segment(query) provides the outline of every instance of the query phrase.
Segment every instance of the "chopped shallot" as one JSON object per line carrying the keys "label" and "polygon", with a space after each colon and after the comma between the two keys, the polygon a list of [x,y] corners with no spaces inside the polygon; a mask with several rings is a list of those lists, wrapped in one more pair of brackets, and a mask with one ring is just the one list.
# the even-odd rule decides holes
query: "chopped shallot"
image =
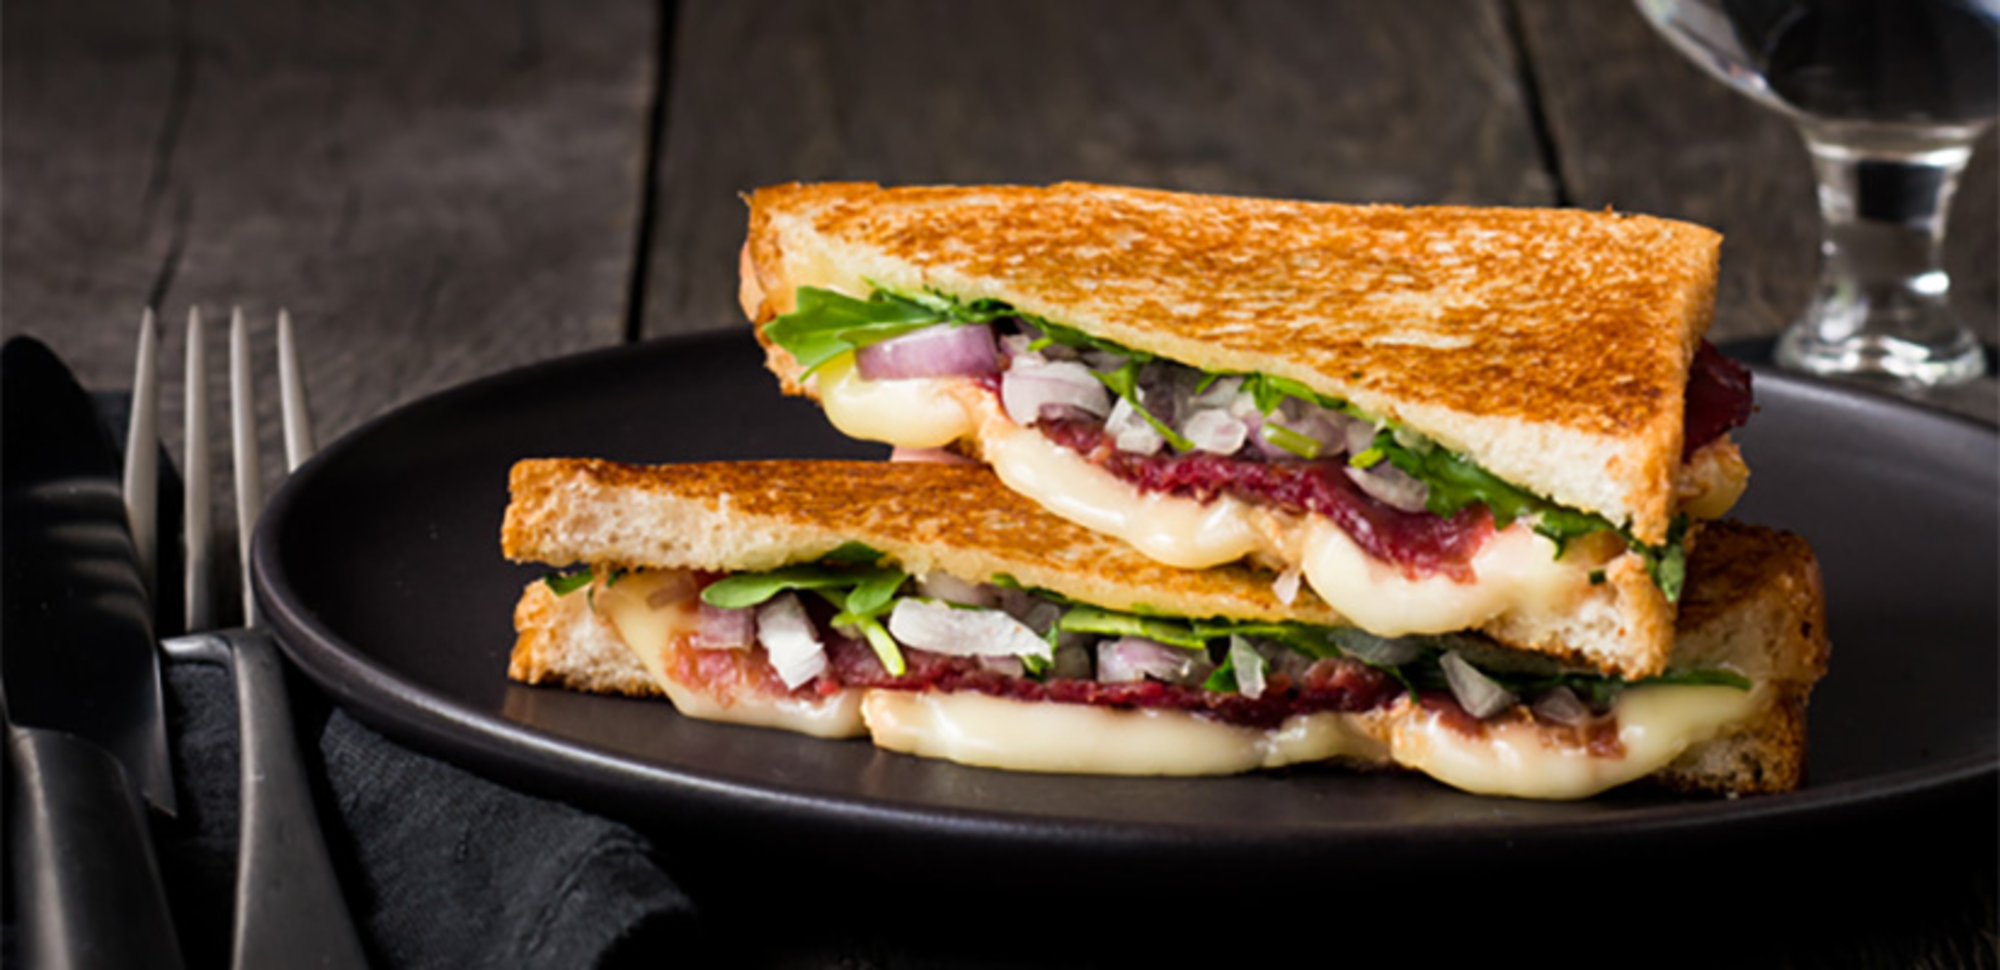
{"label": "chopped shallot", "polygon": [[856,369],[863,378],[876,380],[993,374],[999,371],[998,351],[991,327],[983,324],[968,325],[938,324],[862,347],[856,352]]}
{"label": "chopped shallot", "polygon": [[1439,661],[1454,696],[1462,707],[1476,718],[1490,718],[1519,702],[1517,696],[1492,680],[1453,650],[1443,654]]}
{"label": "chopped shallot", "polygon": [[825,669],[827,661],[823,648],[802,605],[794,593],[786,592],[775,597],[758,607],[756,613],[758,638],[766,650],[770,662],[788,688],[795,689],[815,678]]}
{"label": "chopped shallot", "polygon": [[896,640],[909,646],[954,656],[1032,656],[1047,659],[1053,654],[1048,641],[1005,613],[997,610],[956,608],[945,603],[914,598],[899,599],[889,617],[887,628]]}
{"label": "chopped shallot", "polygon": [[1201,653],[1139,637],[1128,636],[1100,641],[1097,647],[1097,681],[1111,683],[1134,682],[1148,678],[1176,684],[1200,684],[1213,669]]}
{"label": "chopped shallot", "polygon": [[691,642],[697,649],[746,649],[756,642],[756,610],[752,608],[723,608],[700,602],[697,626]]}

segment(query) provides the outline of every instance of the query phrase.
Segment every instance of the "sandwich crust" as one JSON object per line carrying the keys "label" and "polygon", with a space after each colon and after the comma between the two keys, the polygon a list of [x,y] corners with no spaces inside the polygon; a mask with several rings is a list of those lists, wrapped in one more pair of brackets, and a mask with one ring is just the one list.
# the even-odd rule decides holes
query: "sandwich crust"
{"label": "sandwich crust", "polygon": [[[1359,206],[1186,194],[1072,183],[1045,187],[882,187],[869,183],[794,184],[752,193],[741,294],[747,315],[760,324],[792,309],[796,288],[810,284],[865,297],[874,283],[901,291],[935,291],[968,300],[990,298],[1120,344],[1211,370],[1278,374],[1408,425],[1507,479],[1560,502],[1624,523],[1644,542],[1663,542],[1671,519],[1688,365],[1711,319],[1720,236],[1700,226],[1644,216],[1555,209]],[[791,393],[809,392],[789,354],[765,341],[772,368]]]}
{"label": "sandwich crust", "polygon": [[875,462],[734,462],[641,467],[596,460],[549,459],[519,462],[509,478],[513,496],[503,524],[503,552],[518,562],[756,572],[818,558],[851,541],[866,543],[915,576],[938,570],[969,581],[999,576],[1113,609],[1181,615],[1336,624],[1340,618],[1308,589],[1300,588],[1288,605],[1273,591],[1273,576],[1238,564],[1191,572],[1158,564],[1124,544],[1052,516],[1027,499],[1002,487],[983,466]]}

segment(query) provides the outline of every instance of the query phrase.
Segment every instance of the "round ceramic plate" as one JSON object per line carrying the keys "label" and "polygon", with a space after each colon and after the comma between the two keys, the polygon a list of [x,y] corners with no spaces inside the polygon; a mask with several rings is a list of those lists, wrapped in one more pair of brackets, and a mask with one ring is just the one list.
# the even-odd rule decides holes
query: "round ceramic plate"
{"label": "round ceramic plate", "polygon": [[505,676],[516,597],[543,570],[504,562],[497,542],[511,463],[532,456],[594,456],[633,462],[883,456],[883,449],[844,440],[809,403],[781,397],[747,336],[651,342],[548,363],[457,388],[387,415],[326,448],[287,483],[256,533],[255,580],[289,656],[349,711],[398,740],[532,792],[550,794],[664,833],[691,860],[728,857],[733,836],[818,860],[865,859],[871,872],[891,873],[961,862],[978,866],[984,883],[1029,882],[1058,862],[1073,885],[1136,884],[1172,872],[1244,877],[1276,871],[1367,871],[1376,882],[1420,878],[1432,865],[1511,866],[1522,860],[1765,851],[1989,788],[1996,772],[1996,473],[2000,460],[1994,429],[1877,398],[1758,371],[1759,414],[1739,436],[1755,476],[1739,517],[1801,532],[1817,547],[1827,580],[1834,667],[1812,702],[1809,784],[1796,794],[1726,801],[1629,790],[1574,804],[1473,797],[1417,777],[1312,768],[1217,779],[1119,779],[991,772],[881,752],[862,741],[835,742],[682,718],[667,704],[513,685]]}

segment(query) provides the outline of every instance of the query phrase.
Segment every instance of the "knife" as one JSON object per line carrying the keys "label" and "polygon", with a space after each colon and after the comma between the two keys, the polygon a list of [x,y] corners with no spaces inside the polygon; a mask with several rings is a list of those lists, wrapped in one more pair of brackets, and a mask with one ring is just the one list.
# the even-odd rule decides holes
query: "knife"
{"label": "knife", "polygon": [[0,347],[0,594],[0,712],[5,713],[11,878],[25,965],[33,967],[179,967],[179,951],[148,829],[147,801],[170,813],[174,809],[158,660],[148,602],[123,504],[118,458],[86,394],[57,356],[32,338],[16,337]]}

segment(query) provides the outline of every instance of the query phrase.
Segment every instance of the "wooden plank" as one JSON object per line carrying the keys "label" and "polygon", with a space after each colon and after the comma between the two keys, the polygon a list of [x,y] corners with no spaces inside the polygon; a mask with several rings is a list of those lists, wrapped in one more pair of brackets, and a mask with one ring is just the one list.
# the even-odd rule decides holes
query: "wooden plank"
{"label": "wooden plank", "polygon": [[894,183],[1089,180],[1195,190],[1360,201],[1546,204],[1555,195],[1539,156],[1499,6],[1450,0],[1387,4],[1206,0],[1161,4],[1002,0],[880,0],[866,4],[777,0],[768,3],[684,4],[678,23],[644,330],[651,335],[742,326],[734,294],[745,219],[738,193],[774,181],[850,178]]}
{"label": "wooden plank", "polygon": [[[233,303],[247,310],[268,353],[274,310],[288,305],[299,326],[322,441],[399,402],[493,371],[622,339],[645,165],[659,11],[644,0],[491,4],[231,0],[211,4],[82,0],[8,6],[4,35],[4,252],[7,332],[37,334],[74,362],[92,387],[126,386],[139,308],[157,300],[176,333],[188,305],[200,305],[217,327]],[[165,383],[172,417],[178,413],[178,370]]]}
{"label": "wooden plank", "polygon": [[[1803,307],[1815,283],[1819,219],[1809,159],[1790,122],[1706,75],[1653,32],[1638,12],[1627,3],[1575,3],[1562,0],[1518,0],[1522,26],[1569,194],[1577,205],[1614,207],[1692,219],[1726,234],[1715,336],[1721,340],[1772,335]],[[1953,210],[1946,266],[1955,278],[1955,307],[1985,340],[2000,338],[2000,198],[1995,186],[2000,139],[1989,133],[1965,176]]]}

